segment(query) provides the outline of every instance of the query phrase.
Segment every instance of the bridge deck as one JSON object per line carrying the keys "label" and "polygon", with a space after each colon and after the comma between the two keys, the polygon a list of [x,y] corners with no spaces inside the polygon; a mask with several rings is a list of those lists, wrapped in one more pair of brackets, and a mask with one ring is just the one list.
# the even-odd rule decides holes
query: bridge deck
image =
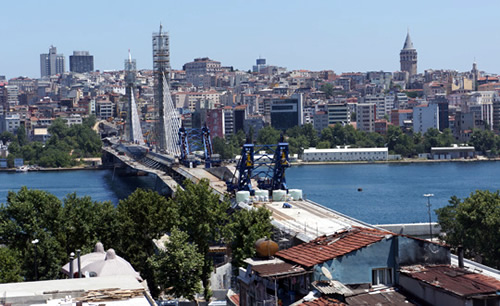
{"label": "bridge deck", "polygon": [[227,191],[226,183],[214,175],[210,173],[203,168],[191,168],[179,167],[175,169],[179,173],[190,179],[194,182],[197,182],[202,179],[208,179],[210,185],[216,193],[223,197]]}
{"label": "bridge deck", "polygon": [[102,149],[109,153],[113,155],[125,164],[134,169],[145,172],[150,173],[156,175],[160,179],[174,192],[179,188],[182,188],[172,177],[168,176],[165,172],[161,170],[148,167],[138,162],[133,158],[127,155],[119,155],[117,151],[111,147],[103,147]]}

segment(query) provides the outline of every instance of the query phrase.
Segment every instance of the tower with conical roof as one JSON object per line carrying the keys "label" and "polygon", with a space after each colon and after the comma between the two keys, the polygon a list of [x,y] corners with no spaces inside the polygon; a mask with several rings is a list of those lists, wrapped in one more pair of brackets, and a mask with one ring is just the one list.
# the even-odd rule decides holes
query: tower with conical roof
{"label": "tower with conical roof", "polygon": [[404,46],[400,53],[400,59],[401,71],[405,71],[408,72],[410,77],[417,74],[417,52],[413,45],[410,35],[409,31],[408,31],[404,45]]}

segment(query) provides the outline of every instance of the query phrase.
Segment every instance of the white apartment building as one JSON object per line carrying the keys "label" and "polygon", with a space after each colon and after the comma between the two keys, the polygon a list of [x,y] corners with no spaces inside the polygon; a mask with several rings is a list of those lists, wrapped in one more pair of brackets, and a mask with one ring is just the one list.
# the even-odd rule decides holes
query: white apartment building
{"label": "white apartment building", "polygon": [[386,114],[390,113],[390,108],[389,111],[386,108],[386,98],[384,94],[376,94],[372,95],[366,95],[363,99],[363,103],[366,104],[375,104],[376,106],[376,118],[379,119],[383,119],[385,115]]}
{"label": "white apartment building", "polygon": [[11,133],[16,133],[17,129],[21,126],[21,122],[20,115],[18,114],[7,114],[5,117],[5,130]]}
{"label": "white apartment building", "polygon": [[328,123],[330,125],[334,125],[338,123],[342,125],[350,124],[350,114],[349,109],[347,103],[330,103],[327,105]]}
{"label": "white apartment building", "polygon": [[371,132],[375,132],[376,109],[376,104],[369,104],[363,103],[358,105],[357,103],[356,114],[357,129],[362,131]]}
{"label": "white apartment building", "polygon": [[319,149],[313,148],[305,149],[302,156],[302,161],[315,162],[342,161],[384,161],[388,160],[388,147],[382,148],[342,148],[338,147],[334,149]]}
{"label": "white apartment building", "polygon": [[487,124],[490,130],[493,130],[494,126],[494,111],[494,107],[498,102],[499,97],[497,92],[493,91],[479,91],[477,92],[473,92],[468,95],[468,101],[467,103],[469,111],[476,113],[476,117],[483,121],[486,125]]}

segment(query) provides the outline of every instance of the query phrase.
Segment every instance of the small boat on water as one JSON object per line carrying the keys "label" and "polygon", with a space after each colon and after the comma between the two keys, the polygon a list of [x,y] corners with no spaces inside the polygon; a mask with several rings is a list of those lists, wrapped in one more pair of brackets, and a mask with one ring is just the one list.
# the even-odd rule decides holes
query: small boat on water
{"label": "small boat on water", "polygon": [[16,172],[27,172],[29,170],[29,166],[25,165],[21,166],[17,168],[16,167]]}

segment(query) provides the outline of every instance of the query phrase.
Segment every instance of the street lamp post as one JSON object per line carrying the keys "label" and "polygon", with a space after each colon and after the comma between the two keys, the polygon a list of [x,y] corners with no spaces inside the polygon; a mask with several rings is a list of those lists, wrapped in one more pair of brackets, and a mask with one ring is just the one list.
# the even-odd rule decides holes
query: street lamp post
{"label": "street lamp post", "polygon": [[434,194],[424,194],[423,196],[427,198],[427,204],[429,219],[429,223],[430,237],[431,242],[432,240],[432,235],[433,237],[432,230],[431,212],[431,207],[430,198],[434,196]]}
{"label": "street lamp post", "polygon": [[35,239],[30,242],[34,245],[34,264],[35,280],[38,281],[38,272],[37,255],[37,245],[39,241],[38,239]]}

